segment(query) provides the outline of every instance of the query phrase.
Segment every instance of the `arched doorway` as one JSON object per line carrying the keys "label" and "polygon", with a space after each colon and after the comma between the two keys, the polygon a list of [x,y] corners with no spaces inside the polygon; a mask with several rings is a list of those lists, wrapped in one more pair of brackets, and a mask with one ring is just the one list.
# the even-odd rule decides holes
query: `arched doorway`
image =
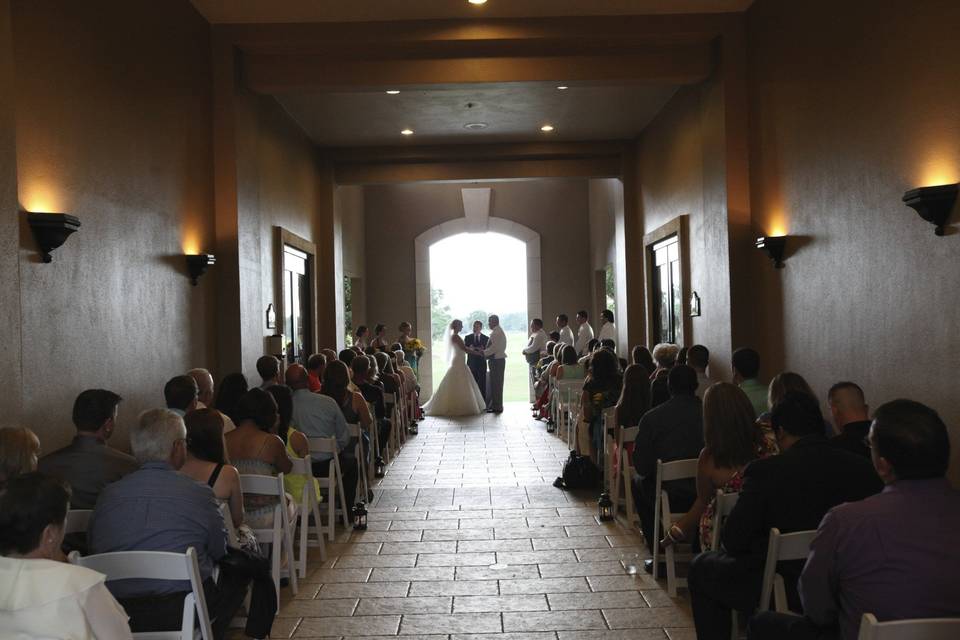
{"label": "arched doorway", "polygon": [[[540,317],[542,312],[540,234],[527,227],[504,218],[488,217],[479,225],[465,217],[449,221],[431,228],[419,235],[415,240],[417,321],[416,325],[417,337],[426,344],[431,344],[431,302],[430,247],[441,240],[464,233],[478,233],[493,232],[509,236],[525,243],[526,249],[527,318]],[[433,388],[433,368],[430,356],[423,358],[420,363],[420,381],[422,400],[427,400]],[[518,357],[521,345],[509,344],[510,357]]]}

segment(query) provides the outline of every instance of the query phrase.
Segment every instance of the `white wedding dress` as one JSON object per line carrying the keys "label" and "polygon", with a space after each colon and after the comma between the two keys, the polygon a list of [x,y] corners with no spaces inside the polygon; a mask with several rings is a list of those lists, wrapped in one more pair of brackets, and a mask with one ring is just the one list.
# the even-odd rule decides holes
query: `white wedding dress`
{"label": "white wedding dress", "polygon": [[448,339],[448,356],[449,368],[429,401],[423,408],[427,416],[469,416],[482,414],[485,410],[485,402],[472,373],[466,363],[466,353],[460,345],[453,341],[452,334]]}

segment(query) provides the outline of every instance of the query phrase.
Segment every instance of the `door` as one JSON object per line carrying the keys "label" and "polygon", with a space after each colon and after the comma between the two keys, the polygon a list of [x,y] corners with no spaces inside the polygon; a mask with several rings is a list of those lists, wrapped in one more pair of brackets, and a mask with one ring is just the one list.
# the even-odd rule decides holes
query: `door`
{"label": "door", "polygon": [[283,247],[283,299],[284,319],[282,332],[286,338],[286,355],[288,364],[297,363],[304,364],[312,349],[311,320],[311,287],[309,277],[309,254],[286,244]]}
{"label": "door", "polygon": [[673,235],[653,245],[650,249],[652,253],[652,294],[651,298],[653,305],[653,335],[657,343],[671,343],[679,345],[683,343],[682,304],[682,283],[679,239],[677,235]]}

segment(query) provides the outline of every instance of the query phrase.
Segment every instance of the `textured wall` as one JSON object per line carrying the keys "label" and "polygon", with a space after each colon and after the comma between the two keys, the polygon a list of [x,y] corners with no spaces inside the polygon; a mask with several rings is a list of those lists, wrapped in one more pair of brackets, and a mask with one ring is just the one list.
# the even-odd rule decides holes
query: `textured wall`
{"label": "textured wall", "polygon": [[19,418],[21,399],[20,306],[18,251],[20,215],[18,211],[15,136],[14,102],[11,98],[15,93],[14,83],[13,48],[10,20],[10,5],[8,0],[0,0],[0,92],[5,98],[0,100],[0,270],[4,275],[0,288],[0,362],[4,363],[0,370],[0,387],[6,390],[0,397],[0,423],[12,423]]}
{"label": "textured wall", "polygon": [[638,163],[641,185],[641,212],[645,234],[681,215],[688,215],[690,270],[690,290],[697,292],[701,299],[701,316],[692,318],[692,335],[684,337],[687,346],[698,343],[706,345],[711,351],[711,370],[714,377],[729,377],[731,348],[727,215],[724,179],[722,164],[723,150],[723,121],[722,94],[713,80],[701,85],[680,89],[643,134],[638,145]]}
{"label": "textured wall", "polygon": [[[386,322],[392,338],[399,321],[416,319],[414,287],[415,277],[414,239],[421,233],[445,221],[464,217],[460,188],[477,185],[473,183],[444,183],[370,186],[365,188],[366,234],[367,314],[369,322]],[[561,312],[575,313],[576,309],[589,305],[591,298],[587,181],[583,179],[544,179],[509,182],[481,183],[492,188],[490,215],[518,222],[541,234],[542,274],[542,307],[545,320]],[[482,274],[482,265],[476,265],[477,273]]]}
{"label": "textured wall", "polygon": [[[956,298],[960,285],[960,231],[956,210],[948,236],[940,237],[900,200],[904,191],[915,186],[960,181],[960,86],[953,79],[960,77],[960,58],[957,54],[956,27],[960,22],[960,4],[949,0],[924,1],[922,11],[911,3],[827,2],[785,3],[761,0],[748,12],[752,141],[751,152],[754,224],[760,232],[788,231],[795,239],[784,270],[762,269],[762,293],[757,299],[763,347],[785,367],[802,373],[822,396],[836,380],[853,379],[863,386],[872,407],[901,396],[927,402],[942,413],[956,436],[960,427],[960,399],[955,372],[960,355],[960,306]],[[954,464],[954,480],[960,480],[960,469]],[[955,463],[960,440],[954,438]]]}
{"label": "textured wall", "polygon": [[[616,321],[621,354],[627,353],[623,346],[627,339],[627,289],[626,285],[623,223],[624,215],[624,193],[623,184],[620,179],[591,179],[588,184],[589,194],[589,215],[590,261],[592,271],[604,270],[609,263],[614,266],[615,281]],[[605,291],[597,291],[593,286],[593,314],[597,313],[605,298]]]}
{"label": "textured wall", "polygon": [[39,432],[45,451],[62,445],[71,437],[70,406],[80,389],[102,386],[119,392],[126,400],[121,409],[119,446],[125,446],[124,428],[142,409],[163,404],[162,387],[167,378],[213,360],[209,341],[213,310],[206,302],[212,286],[210,278],[190,287],[183,258],[184,251],[205,248],[212,235],[209,27],[188,3],[107,0],[96,4],[25,0],[13,2],[16,126],[20,201],[26,209],[75,213],[84,225],[54,256],[53,264],[41,264],[29,238],[20,251],[24,422]]}
{"label": "textured wall", "polygon": [[[363,186],[341,186],[336,188],[334,205],[335,237],[337,256],[336,292],[337,296],[337,328],[345,327],[343,289],[344,274],[356,279],[352,291],[352,327],[368,324],[366,306],[366,260],[365,255],[366,239]],[[337,335],[339,341],[345,332],[341,330]],[[341,348],[344,344],[338,341],[336,346]]]}

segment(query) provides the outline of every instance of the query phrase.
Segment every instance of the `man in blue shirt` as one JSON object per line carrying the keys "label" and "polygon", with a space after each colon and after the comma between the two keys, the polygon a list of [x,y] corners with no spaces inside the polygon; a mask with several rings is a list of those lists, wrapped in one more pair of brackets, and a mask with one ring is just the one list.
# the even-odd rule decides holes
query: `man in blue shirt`
{"label": "man in blue shirt", "polygon": [[[186,430],[182,419],[171,410],[157,409],[144,412],[130,433],[131,449],[141,468],[107,487],[101,492],[89,524],[88,539],[92,554],[126,551],[158,551],[184,553],[191,547],[195,549],[215,636],[222,637],[231,619],[241,603],[247,588],[247,582],[238,581],[217,585],[212,579],[213,565],[226,554],[227,534],[212,489],[177,472],[186,458]],[[188,582],[135,579],[110,582],[108,587],[126,609],[133,632],[156,631],[179,627],[184,594],[191,589]]]}

